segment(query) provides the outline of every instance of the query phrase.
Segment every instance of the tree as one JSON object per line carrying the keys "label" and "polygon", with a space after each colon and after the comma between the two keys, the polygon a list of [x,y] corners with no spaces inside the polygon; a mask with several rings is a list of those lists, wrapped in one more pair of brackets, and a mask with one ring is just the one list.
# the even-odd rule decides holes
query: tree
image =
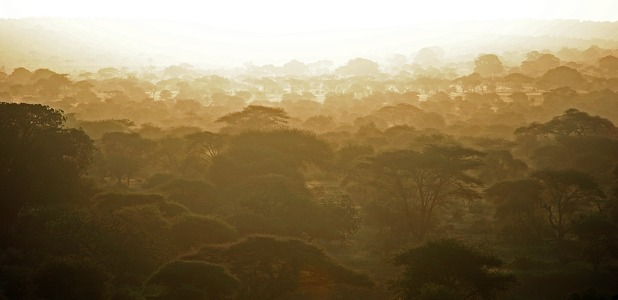
{"label": "tree", "polygon": [[193,214],[185,207],[177,203],[167,201],[159,194],[132,194],[108,193],[98,195],[92,199],[95,204],[90,210],[90,215],[100,228],[106,229],[108,235],[114,238],[114,244],[99,244],[94,250],[104,252],[107,266],[114,268],[116,274],[123,273],[134,278],[145,276],[153,272],[162,264],[176,258],[181,253],[200,247],[205,244],[214,243],[224,243],[237,240],[238,235],[235,229],[217,218]]}
{"label": "tree", "polygon": [[564,243],[581,214],[590,214],[596,199],[603,196],[595,179],[584,173],[572,170],[543,170],[533,173],[532,177],[540,182],[542,187],[541,202],[541,208],[544,212],[545,219],[552,231],[551,238],[556,244],[557,253],[562,260]]}
{"label": "tree", "polygon": [[526,163],[521,160],[514,158],[511,152],[506,150],[491,150],[486,152],[486,154],[483,160],[484,165],[480,168],[478,176],[479,179],[488,184],[507,180],[511,180],[524,177],[528,170]]}
{"label": "tree", "polygon": [[206,131],[188,134],[183,137],[187,142],[187,149],[191,156],[197,157],[208,164],[212,161],[213,158],[221,154],[225,146],[228,138],[224,135],[214,133]]}
{"label": "tree", "polygon": [[108,275],[98,266],[89,261],[72,259],[67,259],[47,263],[41,269],[35,278],[35,282],[37,286],[36,294],[44,299],[57,300],[71,300],[88,299],[99,300],[108,299],[107,283]]}
{"label": "tree", "polygon": [[303,122],[303,127],[307,129],[317,133],[321,133],[326,132],[333,129],[337,125],[332,116],[320,115],[316,115],[308,118]]}
{"label": "tree", "polygon": [[410,150],[401,150],[381,153],[375,156],[358,162],[348,175],[346,181],[347,185],[355,186],[366,190],[368,198],[364,202],[365,210],[379,219],[378,223],[389,228],[393,234],[400,234],[404,240],[423,242],[431,232],[436,221],[435,216],[437,210],[452,200],[460,200],[478,198],[477,189],[480,182],[468,173],[482,164],[479,159],[482,153],[474,150],[458,146],[448,147],[430,146],[422,152]]}
{"label": "tree", "polygon": [[498,182],[485,190],[485,196],[496,204],[495,213],[494,218],[498,221],[502,228],[502,232],[505,237],[523,240],[529,240],[535,238],[542,238],[545,233],[545,228],[544,217],[541,210],[541,200],[542,186],[536,180],[524,179],[523,180]]}
{"label": "tree", "polygon": [[233,244],[204,247],[194,254],[186,256],[182,259],[203,261],[220,264],[227,267],[243,284],[238,299],[275,299],[303,288],[322,287],[337,283],[361,287],[368,287],[373,286],[373,282],[365,275],[351,270],[339,264],[318,248],[296,239],[284,239],[265,236],[252,236]]}
{"label": "tree", "polygon": [[578,70],[565,66],[561,66],[549,70],[539,79],[538,84],[542,87],[546,89],[564,87],[570,87],[574,89],[580,89],[586,84],[586,80],[583,76]]}
{"label": "tree", "polygon": [[527,60],[521,63],[521,69],[523,73],[529,76],[534,77],[538,77],[545,73],[547,70],[555,68],[560,66],[560,59],[551,54],[540,54],[535,51],[528,54]]}
{"label": "tree", "polygon": [[609,77],[613,77],[618,76],[618,58],[614,56],[610,55],[609,55],[599,59],[598,64],[599,64],[599,68],[604,72],[605,76]]}
{"label": "tree", "polygon": [[503,72],[503,67],[502,63],[496,55],[492,54],[483,54],[476,59],[474,63],[475,65],[474,72],[479,74],[483,77],[490,77],[498,75]]}
{"label": "tree", "polygon": [[337,161],[340,169],[345,170],[349,168],[356,159],[363,157],[371,156],[374,154],[374,150],[371,146],[367,145],[348,144],[338,149],[337,154]]}
{"label": "tree", "polygon": [[523,89],[524,85],[534,82],[534,79],[520,73],[511,73],[504,77],[503,80],[507,85],[513,89],[518,91]]}
{"label": "tree", "polygon": [[567,136],[574,134],[578,136],[589,135],[612,135],[616,130],[616,128],[610,120],[599,116],[592,116],[587,113],[572,108],[565,111],[562,115],[554,117],[549,121],[545,123],[533,123],[527,126],[516,129],[515,134],[520,135],[551,136],[549,135]]}
{"label": "tree", "polygon": [[244,108],[242,111],[230,113],[217,119],[216,122],[225,123],[230,131],[234,132],[238,132],[250,130],[270,130],[283,127],[287,124],[289,117],[286,112],[281,108],[255,105],[251,105]]}
{"label": "tree", "polygon": [[146,283],[152,285],[157,286],[161,290],[158,299],[164,300],[183,299],[233,299],[240,287],[240,283],[238,279],[229,273],[223,266],[200,261],[175,260],[164,265],[153,274],[149,278]]}
{"label": "tree", "polygon": [[235,229],[228,224],[214,217],[192,214],[184,214],[174,219],[170,230],[170,235],[174,245],[179,249],[184,251],[206,244],[211,244],[229,242],[237,239],[237,234]]}
{"label": "tree", "polygon": [[309,70],[307,66],[303,63],[299,61],[295,60],[292,60],[283,65],[281,69],[283,74],[288,76],[292,75],[293,76],[305,75],[308,71]]}
{"label": "tree", "polygon": [[336,72],[344,76],[375,76],[379,74],[379,66],[376,62],[363,58],[356,58],[348,61],[345,65],[340,67],[336,69]]}
{"label": "tree", "polygon": [[[227,219],[244,234],[272,234],[302,238],[307,240],[320,239],[340,239],[342,231],[346,229],[345,225],[335,224],[329,214],[337,210],[337,207],[328,207],[322,206],[314,200],[302,181],[276,174],[267,174],[269,175],[254,176],[231,186],[227,189],[225,195],[230,205],[234,205],[232,210],[234,213]],[[346,215],[341,215],[339,220],[345,222]]]}
{"label": "tree", "polygon": [[0,243],[6,242],[6,238],[12,235],[20,211],[26,207],[44,204],[55,204],[69,202],[76,199],[81,183],[81,178],[91,161],[94,148],[92,141],[82,130],[64,128],[65,117],[62,112],[43,105],[39,105],[8,103],[0,103],[0,163]]}
{"label": "tree", "polygon": [[170,90],[163,90],[159,92],[159,97],[161,100],[165,100],[168,101],[172,99],[174,95],[173,94]]}
{"label": "tree", "polygon": [[430,288],[435,290],[437,285],[443,290],[442,294],[452,296],[453,293],[457,295],[456,299],[492,299],[496,297],[497,293],[506,290],[514,281],[514,277],[498,270],[504,265],[503,261],[496,257],[482,252],[453,239],[447,239],[428,242],[422,246],[406,250],[394,258],[394,265],[404,267],[398,278],[391,282],[391,288],[403,299],[415,299],[422,294],[427,294]]}
{"label": "tree", "polygon": [[[157,186],[157,190],[167,195],[169,199],[186,207],[194,213],[206,215],[210,214],[217,209],[221,203],[216,196],[216,188],[211,184],[199,180],[177,179],[170,176],[168,179],[163,182]],[[157,175],[150,178],[155,183]],[[161,174],[158,176],[166,176]]]}
{"label": "tree", "polygon": [[595,271],[597,270],[603,260],[610,256],[617,246],[618,230],[617,226],[602,215],[590,215],[574,226],[574,232],[583,243],[582,255],[585,260],[590,263]]}
{"label": "tree", "polygon": [[228,151],[232,151],[244,148],[254,147],[257,148],[268,149],[279,152],[282,157],[288,157],[294,161],[295,167],[301,167],[305,164],[312,164],[320,166],[326,166],[329,162],[333,155],[332,150],[329,144],[319,138],[312,132],[294,129],[281,129],[267,132],[248,132],[236,136],[230,141]]}
{"label": "tree", "polygon": [[476,72],[469,75],[456,78],[452,81],[459,83],[461,87],[462,91],[466,92],[469,91],[475,91],[477,86],[482,88],[482,85],[483,79],[479,73],[477,72]]}
{"label": "tree", "polygon": [[442,48],[434,46],[435,47],[426,47],[419,50],[415,55],[414,62],[423,66],[433,67],[437,67],[441,64],[445,54],[445,52]]}
{"label": "tree", "polygon": [[154,148],[154,142],[148,139],[144,139],[137,133],[111,132],[103,134],[99,146],[103,155],[102,160],[97,161],[97,166],[105,176],[110,176],[117,179],[116,180],[119,185],[124,176],[126,179],[126,185],[129,186],[131,178],[146,164],[148,154],[150,154]]}
{"label": "tree", "polygon": [[434,113],[425,111],[413,105],[400,103],[400,104],[384,106],[380,108],[371,115],[382,119],[390,126],[410,125],[419,128],[441,128],[445,126],[445,122],[441,115]]}

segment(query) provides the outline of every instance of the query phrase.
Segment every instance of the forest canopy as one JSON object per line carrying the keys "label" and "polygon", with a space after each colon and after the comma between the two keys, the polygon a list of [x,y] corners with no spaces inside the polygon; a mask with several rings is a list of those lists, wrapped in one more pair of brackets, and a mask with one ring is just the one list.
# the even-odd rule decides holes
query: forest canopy
{"label": "forest canopy", "polygon": [[[618,46],[611,38],[594,44],[587,40],[567,41],[560,47],[513,47],[508,51],[483,50],[471,55],[453,56],[449,48],[429,46],[384,60],[358,55],[338,61],[293,59],[279,64],[248,64],[232,69],[213,69],[187,63],[84,64],[84,57],[45,60],[35,53],[29,59],[0,44],[0,103],[0,299],[609,299],[616,296],[618,254]],[[583,22],[578,28],[597,27]]]}

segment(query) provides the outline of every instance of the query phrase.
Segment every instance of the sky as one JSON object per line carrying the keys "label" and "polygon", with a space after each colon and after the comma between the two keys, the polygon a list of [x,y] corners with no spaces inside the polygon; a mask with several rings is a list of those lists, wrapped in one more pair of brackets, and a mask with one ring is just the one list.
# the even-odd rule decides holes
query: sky
{"label": "sky", "polygon": [[[481,48],[498,43],[488,38],[488,34],[511,35],[534,33],[539,27],[530,28],[516,24],[500,25],[461,21],[503,21],[529,19],[544,20],[563,19],[595,21],[618,21],[618,0],[519,0],[515,1],[483,0],[428,0],[424,1],[406,0],[355,1],[327,0],[160,0],[141,1],[131,0],[0,0],[0,18],[16,19],[38,17],[55,17],[72,19],[28,20],[28,24],[42,24],[44,28],[60,33],[65,45],[72,46],[74,41],[110,55],[127,54],[153,59],[156,63],[175,63],[179,61],[209,64],[235,65],[247,63],[264,64],[270,63],[279,64],[295,59],[307,62],[325,59],[340,62],[355,57],[386,60],[394,53],[409,55],[426,46],[441,46],[451,55],[465,55],[478,52]],[[52,50],[36,48],[36,52]],[[481,51],[499,51],[489,49]]]}
{"label": "sky", "polygon": [[94,1],[76,0],[0,0],[0,18],[53,17],[67,17],[88,18],[105,17],[129,19],[156,19],[180,21],[193,21],[236,30],[258,30],[275,32],[324,30],[333,29],[398,27],[427,22],[478,20],[543,19],[570,19],[600,21],[618,21],[618,0],[528,0],[508,1],[486,0],[449,1],[443,0],[415,1],[397,1],[393,0],[367,1],[307,0],[260,0],[194,1],[184,0],[162,1],[157,0],[147,1],[117,0]]}

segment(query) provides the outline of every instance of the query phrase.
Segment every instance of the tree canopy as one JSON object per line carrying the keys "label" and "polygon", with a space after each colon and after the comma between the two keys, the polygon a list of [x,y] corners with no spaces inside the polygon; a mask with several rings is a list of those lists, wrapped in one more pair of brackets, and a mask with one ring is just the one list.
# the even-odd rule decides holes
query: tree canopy
{"label": "tree canopy", "polygon": [[12,229],[20,210],[29,205],[46,203],[51,204],[65,203],[76,199],[76,192],[80,186],[80,179],[91,161],[94,148],[92,140],[81,130],[64,128],[65,117],[61,111],[42,105],[32,104],[0,103],[0,178],[0,215],[3,240]]}
{"label": "tree canopy", "polygon": [[448,291],[457,295],[457,299],[495,299],[498,293],[504,290],[515,281],[513,276],[500,270],[504,265],[503,261],[493,255],[485,253],[475,248],[453,239],[431,241],[420,247],[409,249],[396,256],[394,260],[395,265],[404,268],[397,279],[393,281],[391,287],[404,299],[414,299],[430,285],[444,286]]}

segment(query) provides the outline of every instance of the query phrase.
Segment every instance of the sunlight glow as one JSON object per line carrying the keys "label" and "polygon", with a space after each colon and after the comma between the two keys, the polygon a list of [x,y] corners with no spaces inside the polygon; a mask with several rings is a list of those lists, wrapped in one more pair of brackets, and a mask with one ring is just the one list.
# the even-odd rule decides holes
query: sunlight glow
{"label": "sunlight glow", "polygon": [[576,0],[566,1],[544,0],[498,1],[481,0],[461,1],[436,0],[430,1],[401,1],[391,0],[368,2],[330,1],[326,0],[300,1],[267,0],[259,1],[234,0],[226,1],[191,1],[187,0],[165,1],[135,1],[119,0],[97,1],[65,0],[50,1],[42,0],[0,0],[0,18],[40,17],[44,16],[85,18],[102,17],[138,19],[159,19],[181,21],[194,21],[226,28],[242,30],[262,30],[274,32],[283,32],[297,30],[318,30],[342,28],[372,28],[395,27],[427,22],[472,20],[539,19],[572,19],[602,21],[618,21],[618,0]]}

